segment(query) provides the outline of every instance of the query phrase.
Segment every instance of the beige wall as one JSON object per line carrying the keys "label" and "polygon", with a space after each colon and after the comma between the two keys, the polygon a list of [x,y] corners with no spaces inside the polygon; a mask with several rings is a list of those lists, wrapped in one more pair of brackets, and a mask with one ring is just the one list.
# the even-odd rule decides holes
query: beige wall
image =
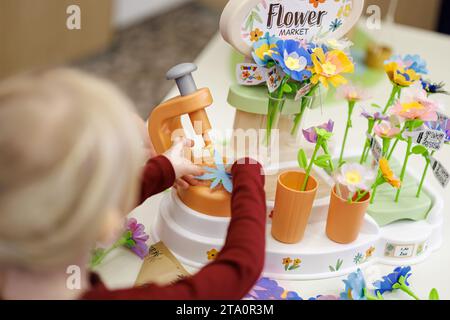
{"label": "beige wall", "polygon": [[[93,53],[104,49],[109,43],[112,35],[111,20],[111,0],[7,0],[0,0],[0,78],[35,67],[42,67],[67,62]],[[66,25],[67,15],[66,10],[68,5],[78,4],[81,8],[81,30],[67,30]]]}

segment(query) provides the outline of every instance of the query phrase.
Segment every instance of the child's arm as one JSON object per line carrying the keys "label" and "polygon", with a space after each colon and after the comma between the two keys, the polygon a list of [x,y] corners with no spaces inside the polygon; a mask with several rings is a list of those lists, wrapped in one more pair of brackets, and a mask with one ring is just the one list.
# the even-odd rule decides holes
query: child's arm
{"label": "child's arm", "polygon": [[141,192],[138,205],[142,204],[147,199],[151,196],[161,192],[171,187],[177,179],[181,180],[182,177],[191,175],[196,176],[203,174],[203,171],[198,167],[194,165],[191,161],[184,158],[183,151],[184,147],[192,147],[193,142],[189,140],[179,138],[175,140],[174,144],[163,156],[159,156],[149,160],[145,167],[142,175]]}
{"label": "child's arm", "polygon": [[163,156],[157,156],[157,157],[150,159],[147,163],[142,174],[141,188],[140,199],[138,205],[142,204],[145,200],[151,196],[161,192],[171,187],[174,183],[176,178],[174,169],[170,161],[167,157]]}
{"label": "child's arm", "polygon": [[95,289],[84,296],[85,299],[147,299],[152,300],[177,299],[196,299],[203,300],[210,299],[214,300],[225,299],[241,299],[247,294],[257,281],[262,271],[264,263],[265,241],[266,207],[264,188],[264,178],[261,174],[261,166],[257,164],[248,164],[248,159],[246,164],[235,164],[232,169],[234,188],[232,198],[232,216],[225,245],[215,261],[205,267],[195,275],[170,286],[162,286],[151,285],[139,288],[114,291],[108,291],[104,288]]}

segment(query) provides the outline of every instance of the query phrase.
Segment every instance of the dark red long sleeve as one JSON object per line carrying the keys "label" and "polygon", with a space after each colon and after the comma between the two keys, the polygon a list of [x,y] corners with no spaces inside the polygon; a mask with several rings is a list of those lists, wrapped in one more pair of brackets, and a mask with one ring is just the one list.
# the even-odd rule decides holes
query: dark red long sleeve
{"label": "dark red long sleeve", "polygon": [[266,206],[264,187],[264,177],[261,173],[261,166],[257,164],[249,164],[248,159],[246,164],[235,164],[232,169],[234,187],[231,204],[232,208],[232,216],[225,244],[215,261],[206,266],[195,275],[172,285],[166,286],[149,285],[144,287],[112,291],[107,290],[100,281],[91,291],[84,295],[83,299],[133,299],[162,300],[197,300],[241,299],[245,296],[257,281],[262,271],[264,263],[265,244]]}
{"label": "dark red long sleeve", "polygon": [[149,160],[144,168],[142,175],[141,190],[140,196],[139,205],[146,201],[150,196],[160,193],[169,188],[174,184],[175,180],[175,173],[172,165],[170,161],[164,156],[158,156]]}

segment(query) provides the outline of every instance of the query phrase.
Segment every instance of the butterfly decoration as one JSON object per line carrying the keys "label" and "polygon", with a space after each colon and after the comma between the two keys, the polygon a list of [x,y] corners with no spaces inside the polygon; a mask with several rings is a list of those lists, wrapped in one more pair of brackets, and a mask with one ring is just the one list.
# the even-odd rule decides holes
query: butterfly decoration
{"label": "butterfly decoration", "polygon": [[220,184],[224,187],[227,192],[231,193],[233,189],[231,174],[228,173],[225,168],[222,157],[217,151],[214,151],[214,156],[215,168],[205,166],[203,169],[207,172],[203,175],[195,177],[196,179],[205,181],[210,180],[212,181],[210,188],[213,189],[220,185]]}

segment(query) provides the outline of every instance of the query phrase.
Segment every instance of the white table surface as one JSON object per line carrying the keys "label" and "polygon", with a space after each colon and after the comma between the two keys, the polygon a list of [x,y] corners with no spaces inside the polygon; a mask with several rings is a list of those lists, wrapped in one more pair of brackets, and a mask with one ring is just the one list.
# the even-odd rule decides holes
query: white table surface
{"label": "white table surface", "polygon": [[[384,25],[382,29],[370,31],[374,37],[393,47],[396,54],[417,53],[427,60],[430,72],[430,76],[435,82],[443,81],[450,85],[450,37],[443,35],[413,28],[395,25]],[[214,128],[220,130],[228,130],[233,127],[234,109],[226,103],[228,88],[232,80],[229,63],[231,49],[222,39],[220,35],[216,35],[195,62],[199,68],[194,77],[199,87],[209,87],[214,97],[215,102],[208,112],[211,121]],[[450,274],[447,270],[450,266],[450,221],[446,216],[444,231],[444,241],[440,250],[432,254],[430,258],[421,264],[413,266],[412,287],[420,297],[427,298],[431,288],[436,287],[440,293],[442,299],[450,299]],[[141,260],[126,250],[119,249],[108,257],[98,270],[108,286],[112,288],[119,288],[132,286],[140,269]],[[338,294],[343,288],[342,277],[322,280],[308,281],[280,281],[281,285],[288,289],[297,291],[302,297],[306,298],[320,294]],[[345,102],[322,110],[318,109],[311,111],[307,118],[307,125],[319,123],[331,118],[339,124],[336,129],[336,137],[342,136],[346,117],[346,107]],[[133,211],[130,215],[135,217],[142,223],[150,225],[158,211],[158,204],[162,196],[158,195],[150,199],[140,207]],[[378,103],[384,104],[390,92],[390,83],[386,80],[370,90],[372,95]],[[355,133],[363,133],[366,129],[366,121],[354,121],[353,133],[349,138],[348,145],[361,144],[361,136]],[[393,266],[374,265],[364,270],[369,279],[386,274],[393,270]],[[445,207],[444,214],[448,214],[450,210],[450,188],[443,190],[434,179],[430,172],[429,177],[433,186],[440,191],[445,200]],[[450,169],[450,146],[441,151],[436,157]],[[423,168],[423,161],[418,157],[414,157],[409,164],[421,173]],[[450,110],[450,96],[439,96],[439,100],[446,104],[447,114]],[[403,293],[397,293],[392,298],[407,298]],[[178,94],[174,87],[167,97],[171,97]]]}

